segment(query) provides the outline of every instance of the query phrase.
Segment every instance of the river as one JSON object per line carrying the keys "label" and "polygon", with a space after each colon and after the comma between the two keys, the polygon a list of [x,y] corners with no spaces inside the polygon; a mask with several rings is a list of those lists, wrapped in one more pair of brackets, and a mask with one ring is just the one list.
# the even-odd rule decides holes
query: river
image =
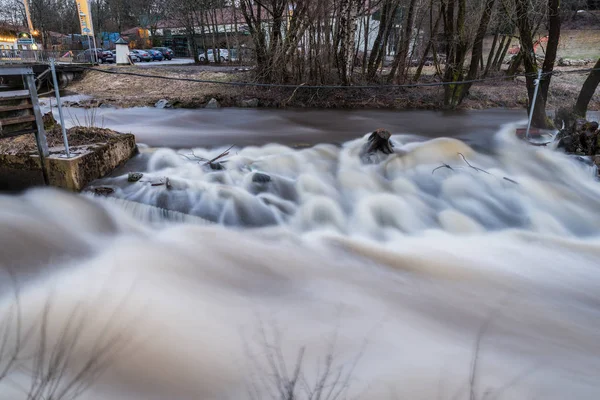
{"label": "river", "polygon": [[[113,189],[111,196],[75,195],[49,189],[32,190],[21,195],[0,197],[0,261],[6,268],[3,289],[0,368],[15,359],[4,378],[0,374],[0,399],[65,398],[74,393],[87,400],[238,399],[562,399],[596,399],[600,390],[600,262],[600,192],[595,167],[548,147],[531,146],[515,138],[515,123],[523,124],[524,113],[500,110],[447,115],[438,112],[201,110],[99,109],[104,126],[136,134],[142,153],[110,176],[91,185]],[[366,160],[361,154],[368,132],[383,126],[392,132],[393,154]],[[233,145],[218,171],[203,164]],[[128,182],[128,172],[144,173],[138,182]]]}
{"label": "river", "polygon": [[[135,134],[138,142],[154,147],[176,148],[262,145],[274,142],[289,145],[312,145],[320,143],[341,143],[378,128],[384,128],[394,133],[413,134],[428,137],[456,137],[488,147],[490,139],[501,124],[526,119],[525,110],[507,110],[499,109],[455,112],[425,111],[354,110],[252,109],[226,108],[213,110],[159,109],[148,107],[126,108],[98,108],[88,109],[73,107],[64,107],[65,126],[88,125],[113,129],[122,132]],[[63,101],[76,102],[89,99],[85,96],[63,96]],[[44,100],[44,110],[48,111],[49,100]],[[53,107],[55,118],[59,120],[57,109]]]}

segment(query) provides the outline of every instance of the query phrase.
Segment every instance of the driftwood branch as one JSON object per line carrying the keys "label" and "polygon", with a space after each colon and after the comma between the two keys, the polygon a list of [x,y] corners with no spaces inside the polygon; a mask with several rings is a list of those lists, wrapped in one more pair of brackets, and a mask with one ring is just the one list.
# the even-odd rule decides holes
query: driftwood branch
{"label": "driftwood branch", "polygon": [[489,175],[491,175],[490,173],[480,168],[476,167],[469,163],[469,162],[463,154],[459,152],[458,154],[459,154],[467,165],[471,168],[479,172],[483,172]]}
{"label": "driftwood branch", "polygon": [[216,157],[210,160],[206,161],[204,165],[208,165],[211,164],[225,156],[229,155],[229,151],[235,146],[233,145],[227,149],[227,150],[220,154]]}
{"label": "driftwood branch", "polygon": [[[496,177],[496,176],[485,170],[475,166],[470,163],[462,153],[458,153],[456,154],[460,155],[463,160],[467,165],[469,167],[477,171],[478,172],[482,172],[488,175]],[[444,168],[454,171],[458,168],[460,168],[461,167],[456,167],[454,168],[448,164],[444,163],[441,163],[443,164],[437,167],[432,170],[432,175],[438,170]],[[518,185],[519,183],[514,180],[507,177],[502,177],[502,179],[508,182]]]}
{"label": "driftwood branch", "polygon": [[453,168],[449,165],[445,163],[442,163],[442,165],[432,170],[432,175],[438,170],[442,168],[446,168],[452,171],[454,171],[454,168]]}

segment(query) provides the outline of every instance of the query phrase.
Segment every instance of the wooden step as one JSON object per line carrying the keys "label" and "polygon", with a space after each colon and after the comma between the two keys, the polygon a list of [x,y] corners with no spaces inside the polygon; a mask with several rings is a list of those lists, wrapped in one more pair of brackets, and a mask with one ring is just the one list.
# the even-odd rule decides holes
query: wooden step
{"label": "wooden step", "polygon": [[12,131],[4,132],[0,129],[0,139],[24,135],[29,134],[33,134],[37,133],[37,129],[31,128],[29,129],[25,129],[16,131]]}
{"label": "wooden step", "polygon": [[4,112],[15,111],[24,110],[33,108],[33,105],[29,103],[25,104],[24,104],[12,106],[0,106],[0,113]]}
{"label": "wooden step", "polygon": [[19,124],[24,123],[37,121],[35,115],[26,115],[28,116],[24,116],[11,118],[0,119],[0,130],[3,126]]}
{"label": "wooden step", "polygon": [[16,90],[14,91],[0,91],[0,102],[6,100],[12,100],[27,99],[31,98],[28,90]]}

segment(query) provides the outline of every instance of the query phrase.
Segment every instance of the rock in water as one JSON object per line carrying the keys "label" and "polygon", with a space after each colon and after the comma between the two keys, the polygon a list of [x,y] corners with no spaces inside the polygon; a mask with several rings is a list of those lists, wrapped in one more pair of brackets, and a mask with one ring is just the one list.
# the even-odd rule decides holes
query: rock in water
{"label": "rock in water", "polygon": [[384,129],[380,128],[375,131],[369,136],[368,141],[363,147],[360,155],[362,160],[367,163],[374,162],[374,158],[377,154],[382,155],[388,155],[394,153],[393,146],[390,140],[391,136],[390,132]]}
{"label": "rock in water", "polygon": [[266,183],[271,181],[271,177],[269,175],[262,173],[256,172],[252,177],[252,181],[256,183]]}
{"label": "rock in water", "polygon": [[240,104],[241,107],[248,108],[255,108],[259,106],[259,101],[257,98],[253,98],[253,99],[242,100]]}
{"label": "rock in water", "polygon": [[211,98],[211,99],[207,104],[205,107],[205,108],[210,109],[216,109],[221,107],[219,103],[215,98]]}
{"label": "rock in water", "polygon": [[172,104],[166,99],[161,99],[155,103],[155,107],[158,108],[162,109],[167,108],[172,108]]}
{"label": "rock in water", "polygon": [[142,173],[134,172],[130,172],[128,175],[128,182],[136,182],[140,180],[143,176],[143,174]]}
{"label": "rock in water", "polygon": [[210,164],[209,162],[209,167],[213,170],[223,170],[226,168],[219,162],[211,162]]}
{"label": "rock in water", "polygon": [[109,187],[97,187],[91,190],[93,190],[93,191],[96,195],[107,196],[114,193],[114,189]]}

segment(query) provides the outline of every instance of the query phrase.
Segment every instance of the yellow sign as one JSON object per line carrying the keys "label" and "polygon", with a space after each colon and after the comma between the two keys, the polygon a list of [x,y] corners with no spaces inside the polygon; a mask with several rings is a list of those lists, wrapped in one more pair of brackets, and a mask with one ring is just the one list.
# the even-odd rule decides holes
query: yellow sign
{"label": "yellow sign", "polygon": [[91,21],[91,15],[89,9],[88,0],[76,0],[81,31],[82,35],[89,35],[94,36],[93,27]]}

